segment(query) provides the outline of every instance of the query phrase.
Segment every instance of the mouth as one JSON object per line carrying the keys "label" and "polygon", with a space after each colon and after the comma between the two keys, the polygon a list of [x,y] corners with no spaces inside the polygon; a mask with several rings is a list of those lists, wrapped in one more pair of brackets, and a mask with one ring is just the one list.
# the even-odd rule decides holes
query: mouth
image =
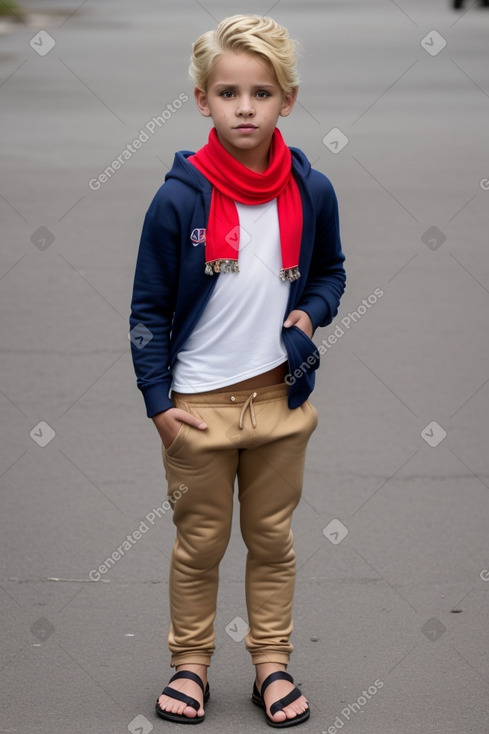
{"label": "mouth", "polygon": [[255,130],[258,128],[257,127],[251,124],[244,124],[237,126],[233,129],[244,130]]}

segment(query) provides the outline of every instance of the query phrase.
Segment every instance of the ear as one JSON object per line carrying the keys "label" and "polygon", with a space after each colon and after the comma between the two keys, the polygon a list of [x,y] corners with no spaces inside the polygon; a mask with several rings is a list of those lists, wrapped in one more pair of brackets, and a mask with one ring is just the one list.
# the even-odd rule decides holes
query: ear
{"label": "ear", "polygon": [[207,102],[207,95],[205,91],[196,86],[194,89],[194,98],[198,109],[201,114],[206,117],[210,117],[211,115]]}
{"label": "ear", "polygon": [[289,115],[292,111],[296,102],[298,94],[298,87],[295,87],[291,92],[285,95],[283,104],[280,112],[280,116],[285,117]]}

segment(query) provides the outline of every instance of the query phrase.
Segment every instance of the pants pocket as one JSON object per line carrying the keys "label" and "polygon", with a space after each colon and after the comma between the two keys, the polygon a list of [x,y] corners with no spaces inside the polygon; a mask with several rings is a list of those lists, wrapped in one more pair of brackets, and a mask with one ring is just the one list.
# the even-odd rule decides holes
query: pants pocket
{"label": "pants pocket", "polygon": [[[173,456],[185,442],[190,428],[189,424],[182,421],[176,435],[167,448],[162,443],[162,453],[168,456]],[[176,407],[190,413],[188,404],[183,401],[177,399],[174,403]]]}
{"label": "pants pocket", "polygon": [[168,447],[166,447],[162,443],[162,449],[164,453],[168,456],[173,456],[180,447],[184,443],[190,427],[187,423],[182,422],[175,437]]}

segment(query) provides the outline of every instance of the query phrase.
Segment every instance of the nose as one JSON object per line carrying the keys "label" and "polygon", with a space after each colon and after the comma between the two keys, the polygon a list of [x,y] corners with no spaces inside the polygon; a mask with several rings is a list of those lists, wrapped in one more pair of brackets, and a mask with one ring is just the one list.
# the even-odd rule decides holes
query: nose
{"label": "nose", "polygon": [[252,97],[248,95],[244,95],[239,98],[239,103],[237,107],[236,114],[241,117],[249,117],[255,114],[255,112]]}

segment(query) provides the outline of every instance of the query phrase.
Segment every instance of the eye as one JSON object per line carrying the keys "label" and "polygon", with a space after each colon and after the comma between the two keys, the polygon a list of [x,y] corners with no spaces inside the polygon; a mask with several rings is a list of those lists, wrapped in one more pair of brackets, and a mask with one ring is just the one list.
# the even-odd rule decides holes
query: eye
{"label": "eye", "polygon": [[259,99],[263,99],[267,98],[271,96],[269,92],[264,90],[260,90],[258,91],[257,91],[256,95]]}
{"label": "eye", "polygon": [[233,98],[234,94],[233,90],[229,89],[226,89],[219,93],[219,97],[220,96],[226,99],[230,99]]}

